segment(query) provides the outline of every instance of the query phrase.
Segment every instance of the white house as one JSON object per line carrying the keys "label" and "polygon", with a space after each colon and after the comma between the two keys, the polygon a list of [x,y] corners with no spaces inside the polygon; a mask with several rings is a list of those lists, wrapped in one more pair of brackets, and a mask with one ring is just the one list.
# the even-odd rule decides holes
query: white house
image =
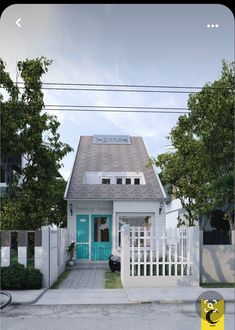
{"label": "white house", "polygon": [[173,199],[169,200],[166,204],[166,227],[169,228],[176,228],[178,224],[178,217],[182,217],[185,213],[185,211],[182,206],[180,199],[176,198],[178,199]]}
{"label": "white house", "polygon": [[76,259],[106,260],[110,254],[120,254],[120,230],[122,225],[127,224],[131,226],[146,226],[154,236],[166,228],[165,206],[166,196],[156,170],[151,166],[147,166],[149,157],[145,146],[142,137],[96,135],[92,136],[81,136],[71,175],[65,192],[68,208],[68,227],[70,234],[70,239],[76,242]]}

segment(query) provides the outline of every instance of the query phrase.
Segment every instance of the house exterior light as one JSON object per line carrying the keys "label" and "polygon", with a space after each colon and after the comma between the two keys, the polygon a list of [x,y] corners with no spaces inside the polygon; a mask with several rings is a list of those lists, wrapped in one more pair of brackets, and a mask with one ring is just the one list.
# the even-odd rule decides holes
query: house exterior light
{"label": "house exterior light", "polygon": [[73,206],[71,202],[69,205],[69,206],[71,217],[73,214]]}
{"label": "house exterior light", "polygon": [[163,201],[160,202],[159,211],[159,216],[161,214],[163,206]]}

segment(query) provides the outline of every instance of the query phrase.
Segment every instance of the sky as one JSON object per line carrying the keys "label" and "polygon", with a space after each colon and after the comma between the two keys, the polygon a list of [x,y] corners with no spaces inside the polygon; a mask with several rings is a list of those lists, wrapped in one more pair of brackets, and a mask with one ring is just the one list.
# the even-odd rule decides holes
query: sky
{"label": "sky", "polygon": [[[0,56],[4,61],[12,79],[16,80],[16,63],[21,60],[44,56],[53,60],[48,72],[43,78],[43,82],[80,83],[184,86],[202,86],[219,78],[223,59],[230,62],[234,60],[234,18],[232,13],[227,7],[217,4],[169,4],[165,5],[155,4],[39,4],[16,4],[8,7],[2,14],[0,22]],[[166,151],[170,143],[167,137],[175,125],[180,114],[117,113],[105,112],[63,112],[58,110],[49,113],[56,115],[61,124],[59,130],[61,141],[70,144],[75,150],[63,159],[63,167],[60,171],[66,180],[71,171],[80,136],[96,134],[142,136],[150,156],[155,156]],[[64,91],[45,90],[44,95],[44,104],[131,106],[186,107],[189,94],[108,92]],[[218,24],[217,28],[208,28],[207,24]],[[20,28],[15,22],[20,18]]]}

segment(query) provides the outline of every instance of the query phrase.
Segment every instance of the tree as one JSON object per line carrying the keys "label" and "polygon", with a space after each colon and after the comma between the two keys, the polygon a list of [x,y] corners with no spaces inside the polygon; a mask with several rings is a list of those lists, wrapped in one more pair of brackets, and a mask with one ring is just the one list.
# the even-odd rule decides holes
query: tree
{"label": "tree", "polygon": [[61,219],[57,218],[57,222],[63,222],[66,214],[66,207],[58,213],[57,207],[62,207],[63,201],[63,191],[65,184],[63,179],[58,177],[58,172],[61,167],[61,161],[66,154],[73,149],[67,144],[60,142],[60,136],[58,132],[59,124],[56,117],[42,111],[44,107],[41,77],[48,71],[48,67],[52,62],[43,57],[40,58],[18,62],[18,69],[24,83],[23,92],[20,92],[20,88],[11,80],[9,73],[6,72],[5,66],[2,60],[0,62],[1,86],[9,96],[6,101],[1,94],[1,107],[0,111],[1,119],[1,167],[7,170],[9,157],[18,154],[24,155],[26,164],[20,173],[15,173],[9,183],[9,188],[7,196],[2,202],[1,209],[1,229],[36,229],[46,224],[51,223],[51,219],[55,220],[60,213]]}
{"label": "tree", "polygon": [[190,95],[188,102],[189,114],[180,116],[176,125],[171,131],[169,138],[176,151],[172,153],[164,154],[159,155],[153,162],[160,167],[164,181],[175,188],[176,197],[181,199],[183,207],[188,211],[188,225],[191,226],[203,215],[209,215],[216,208],[221,207],[224,211],[224,220],[228,220],[231,230],[234,226],[233,219],[234,183],[234,71],[234,63],[229,64],[223,61],[222,71],[220,79],[210,84],[206,84],[200,92]]}

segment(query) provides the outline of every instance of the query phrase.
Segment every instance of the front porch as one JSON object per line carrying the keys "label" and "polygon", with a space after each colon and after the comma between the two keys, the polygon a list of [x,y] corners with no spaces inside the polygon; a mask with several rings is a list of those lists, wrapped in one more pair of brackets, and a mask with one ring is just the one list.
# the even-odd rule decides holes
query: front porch
{"label": "front porch", "polygon": [[109,214],[105,213],[99,214],[95,214],[88,212],[85,214],[76,214],[76,232],[75,236],[76,250],[76,259],[80,264],[80,261],[102,261],[107,262],[110,255],[120,255],[121,251],[121,227],[127,223],[131,227],[135,225],[145,227],[151,234],[151,236],[155,234],[155,220],[156,214],[152,212],[113,212]]}

